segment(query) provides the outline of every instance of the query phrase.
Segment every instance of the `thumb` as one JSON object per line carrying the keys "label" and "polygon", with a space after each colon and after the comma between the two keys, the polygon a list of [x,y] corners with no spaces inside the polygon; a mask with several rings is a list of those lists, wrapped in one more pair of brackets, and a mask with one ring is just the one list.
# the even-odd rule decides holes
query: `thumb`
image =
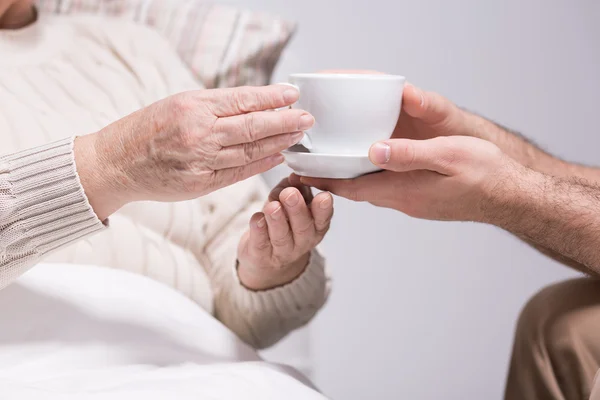
{"label": "thumb", "polygon": [[403,111],[414,118],[422,120],[429,124],[435,124],[440,122],[449,116],[453,109],[453,104],[449,100],[434,92],[428,92],[416,87],[411,84],[406,84],[403,94]]}
{"label": "thumb", "polygon": [[369,153],[369,157],[372,163],[383,169],[399,172],[405,172],[417,170],[428,170],[437,172],[446,175],[451,175],[450,165],[458,158],[461,152],[454,144],[451,138],[441,137],[432,139],[426,140],[392,139],[376,143],[371,146]]}

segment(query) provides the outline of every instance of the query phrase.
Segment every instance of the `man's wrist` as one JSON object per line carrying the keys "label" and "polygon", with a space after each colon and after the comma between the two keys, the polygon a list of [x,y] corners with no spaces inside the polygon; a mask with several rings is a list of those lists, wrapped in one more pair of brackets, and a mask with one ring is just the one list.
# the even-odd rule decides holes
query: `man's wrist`
{"label": "man's wrist", "polygon": [[124,190],[117,185],[113,176],[111,167],[103,155],[99,154],[96,147],[97,134],[90,134],[84,136],[76,137],[73,148],[74,152],[75,163],[79,179],[90,204],[99,219],[103,221],[127,203],[127,195]]}
{"label": "man's wrist", "polygon": [[269,290],[289,284],[298,278],[306,269],[310,261],[310,251],[295,261],[277,269],[258,268],[240,263],[238,263],[237,270],[238,278],[243,286],[254,291],[260,291]]}
{"label": "man's wrist", "polygon": [[468,135],[489,141],[495,144],[505,153],[524,166],[549,175],[563,177],[574,176],[578,176],[577,167],[548,153],[541,149],[528,139],[519,133],[478,115],[465,110],[466,125],[470,127]]}
{"label": "man's wrist", "polygon": [[494,182],[485,193],[482,209],[482,222],[497,226],[513,232],[521,230],[517,225],[523,221],[524,216],[537,207],[543,202],[544,188],[548,185],[550,177],[523,166],[512,159],[508,159],[506,166],[496,177]]}
{"label": "man's wrist", "polygon": [[468,135],[482,139],[493,143],[497,145],[498,143],[497,133],[493,127],[493,123],[490,121],[478,115],[467,110],[463,110],[466,121],[465,120],[465,125],[469,128]]}

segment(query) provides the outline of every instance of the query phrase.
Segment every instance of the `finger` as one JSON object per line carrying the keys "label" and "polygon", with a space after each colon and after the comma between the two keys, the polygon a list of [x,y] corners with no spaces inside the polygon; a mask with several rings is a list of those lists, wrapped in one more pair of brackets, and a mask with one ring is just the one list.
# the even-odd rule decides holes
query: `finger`
{"label": "finger", "polygon": [[263,212],[260,212],[253,215],[250,220],[249,249],[253,256],[267,257],[271,257],[272,249],[265,216]]}
{"label": "finger", "polygon": [[291,227],[295,246],[303,248],[314,239],[316,232],[313,217],[299,190],[293,187],[287,187],[281,193],[279,199],[283,205],[288,218],[290,227]]}
{"label": "finger", "polygon": [[292,173],[288,178],[290,182],[291,185],[299,189],[302,193],[306,200],[307,204],[311,202],[314,197],[314,195],[312,191],[310,186],[305,185],[301,180],[299,176],[294,173]]}
{"label": "finger", "polygon": [[320,192],[313,200],[310,205],[312,214],[314,221],[316,233],[321,237],[328,231],[334,211],[333,204],[333,198],[331,194],[327,192]]}
{"label": "finger", "polygon": [[302,184],[298,186],[294,185],[291,185],[298,189],[302,195],[306,204],[310,204],[314,197],[311,188],[305,185]]}
{"label": "finger", "polygon": [[293,235],[281,203],[277,202],[270,202],[265,207],[263,211],[266,216],[267,225],[271,244],[273,249],[273,253],[280,254],[286,254],[291,253],[294,249],[294,242]]}
{"label": "finger", "polygon": [[269,195],[269,201],[278,201],[280,193],[287,187],[294,187],[298,189],[303,196],[304,200],[307,204],[311,202],[313,198],[313,194],[309,187],[305,186],[298,178],[292,181],[291,176],[283,179],[272,189]]}
{"label": "finger", "polygon": [[350,199],[354,201],[363,201],[363,190],[360,185],[357,184],[357,179],[331,179],[319,178],[301,177],[301,181],[305,184],[316,188],[323,191],[330,192],[339,196]]}
{"label": "finger", "polygon": [[288,109],[277,112],[267,111],[255,112],[218,119],[213,128],[213,137],[217,144],[223,147],[231,146],[244,143],[249,143],[280,134],[301,131],[309,129],[315,122],[314,117],[305,111],[296,109]]}
{"label": "finger", "polygon": [[348,199],[354,201],[371,201],[375,197],[383,190],[389,186],[391,177],[389,175],[391,172],[384,171],[363,176],[353,179],[330,179],[318,178],[300,177],[301,181],[306,185],[312,186],[319,189]]}
{"label": "finger", "polygon": [[438,137],[433,139],[423,140],[397,139],[392,139],[376,143],[370,147],[369,157],[372,163],[384,169],[401,172],[417,170],[428,170],[437,172],[442,174],[449,175],[453,174],[453,165],[465,157],[465,150],[461,144],[462,140],[458,137]]}
{"label": "finger", "polygon": [[269,194],[268,199],[268,201],[278,201],[280,193],[286,188],[290,186],[290,183],[288,178],[284,178],[273,188]]}
{"label": "finger", "polygon": [[216,157],[209,163],[211,168],[215,170],[247,165],[270,156],[277,154],[295,144],[299,142],[303,135],[302,131],[289,134],[282,134],[264,139],[254,142],[241,144],[223,148],[217,152]]}
{"label": "finger", "polygon": [[248,86],[205,91],[204,95],[208,96],[209,106],[214,115],[218,117],[224,117],[237,115],[257,111],[264,111],[289,106],[297,101],[299,97],[299,93],[296,88],[286,85],[268,85],[270,86],[254,87]]}
{"label": "finger", "polygon": [[303,197],[305,202],[308,204],[312,201],[314,197],[311,188],[305,185],[298,179],[290,179],[291,177],[292,176],[288,177],[289,185],[289,186],[294,187],[299,190]]}
{"label": "finger", "polygon": [[301,180],[301,177],[298,175],[294,173],[292,173],[288,178],[291,184],[292,183],[294,186],[299,185],[304,185]]}
{"label": "finger", "polygon": [[312,200],[313,196],[312,192],[309,187],[305,186],[298,178],[292,181],[291,176],[281,180],[272,190],[269,195],[269,201],[278,201],[280,193],[287,187],[294,187],[298,189],[302,195],[305,201],[308,205]]}
{"label": "finger", "polygon": [[453,104],[448,100],[437,93],[424,91],[410,84],[406,84],[403,93],[403,111],[412,117],[422,120],[430,124],[439,123],[449,116],[453,108]]}
{"label": "finger", "polygon": [[212,179],[216,188],[221,188],[265,172],[275,167],[284,161],[284,157],[280,154],[276,154],[276,155],[261,159],[244,166],[214,170]]}

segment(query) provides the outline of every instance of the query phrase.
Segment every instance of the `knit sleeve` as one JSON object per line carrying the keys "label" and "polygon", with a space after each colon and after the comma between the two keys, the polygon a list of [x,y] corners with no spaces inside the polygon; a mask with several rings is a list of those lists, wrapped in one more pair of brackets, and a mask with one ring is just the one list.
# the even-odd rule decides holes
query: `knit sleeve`
{"label": "knit sleeve", "polygon": [[324,304],[329,294],[330,286],[330,279],[326,270],[325,261],[319,250],[314,249],[311,254],[309,264],[300,276],[287,285],[264,291],[253,291],[244,287],[239,280],[236,269],[237,259],[237,248],[241,237],[248,227],[251,216],[261,209],[267,194],[266,189],[260,188],[261,196],[256,196],[257,200],[249,203],[230,219],[226,226],[211,240],[206,250],[208,261],[206,268],[213,288],[215,316],[238,335],[242,340],[256,348],[265,348],[274,344],[292,331],[299,328],[309,322]]}
{"label": "knit sleeve", "polygon": [[0,289],[5,287],[38,262],[45,254],[100,230],[105,227],[93,211],[85,195],[76,171],[73,152],[73,139],[67,139],[55,143],[0,157]]}

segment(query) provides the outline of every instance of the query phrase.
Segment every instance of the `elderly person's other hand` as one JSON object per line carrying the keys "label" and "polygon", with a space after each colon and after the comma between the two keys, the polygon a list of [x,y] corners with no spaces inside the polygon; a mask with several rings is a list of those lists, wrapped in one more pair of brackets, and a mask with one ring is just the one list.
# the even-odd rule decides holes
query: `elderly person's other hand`
{"label": "elderly person's other hand", "polygon": [[296,89],[281,84],[262,87],[246,87],[185,92],[159,101],[112,124],[97,133],[77,138],[75,145],[76,164],[84,187],[93,208],[102,220],[128,202],[144,200],[165,201],[177,201],[195,198],[268,170],[283,162],[281,151],[300,141],[304,130],[312,126],[314,118],[303,110],[291,109],[275,112],[271,110],[293,104],[300,96]]}
{"label": "elderly person's other hand", "polygon": [[313,198],[310,188],[303,185],[296,176],[284,179],[272,190],[262,212],[254,214],[250,221],[250,227],[240,242],[238,250],[238,274],[242,283],[247,287],[254,290],[263,290],[283,285],[292,281],[303,272],[309,261],[310,251],[319,244],[328,230],[333,213],[333,199],[330,193],[322,192]]}

